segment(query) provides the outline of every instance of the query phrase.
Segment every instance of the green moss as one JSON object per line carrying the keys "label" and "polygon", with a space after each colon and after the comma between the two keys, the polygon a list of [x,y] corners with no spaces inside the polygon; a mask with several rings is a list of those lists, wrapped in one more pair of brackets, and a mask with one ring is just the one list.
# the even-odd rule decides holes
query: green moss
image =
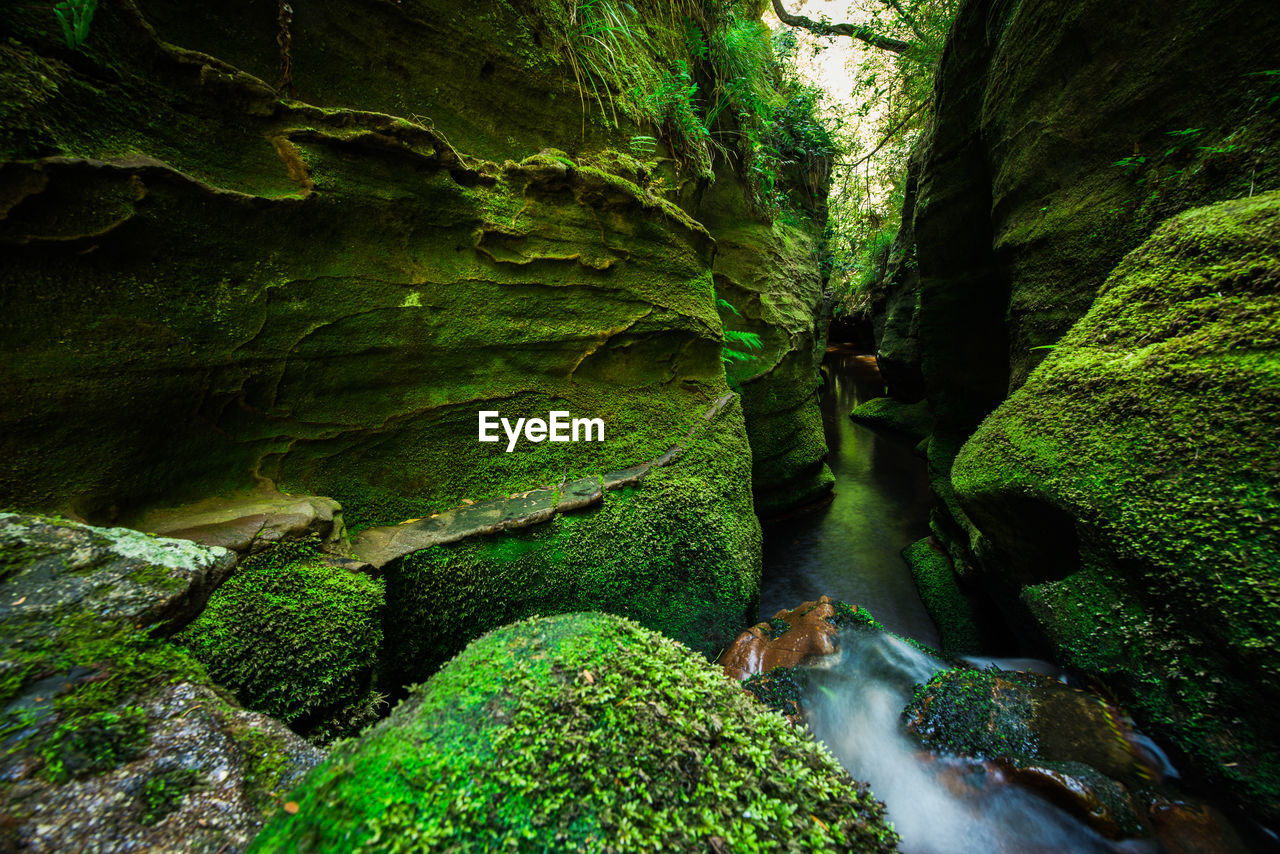
{"label": "green moss", "polygon": [[971,542],[990,573],[1019,588],[1026,608],[1067,665],[1106,680],[1131,705],[1143,724],[1172,740],[1240,797],[1273,816],[1280,815],[1280,756],[1266,710],[1280,702],[1279,602],[1264,593],[1280,580],[1276,556],[1280,530],[1274,511],[1280,476],[1272,462],[1280,437],[1280,302],[1275,286],[1280,267],[1274,236],[1280,228],[1280,194],[1272,193],[1186,212],[1168,222],[1117,268],[1091,309],[1017,392],[986,421],[957,457],[952,475],[955,491],[977,528]]}
{"label": "green moss", "polygon": [[747,621],[757,592],[760,569],[760,531],[745,488],[750,457],[736,407],[732,404],[674,463],[651,471],[639,488],[607,492],[599,509],[561,516],[534,528],[422,550],[386,566],[388,610],[397,616],[387,626],[387,646],[404,683],[421,680],[478,634],[525,616],[593,609],[628,616],[711,656],[729,643]]}
{"label": "green moss", "polygon": [[854,421],[870,427],[901,433],[918,442],[924,440],[932,434],[934,427],[934,419],[925,401],[913,404],[904,404],[886,396],[870,400],[855,407],[850,416]]}
{"label": "green moss", "polygon": [[215,591],[202,615],[174,639],[206,666],[212,679],[236,692],[242,704],[306,730],[325,714],[367,693],[382,640],[383,586],[381,580],[323,563],[314,538],[280,544],[246,561],[234,576]]}
{"label": "green moss", "polygon": [[145,826],[156,824],[171,813],[177,810],[186,794],[196,788],[201,778],[201,771],[189,768],[179,768],[158,774],[145,782],[139,796],[141,803],[141,814],[138,823]]}
{"label": "green moss", "polygon": [[785,716],[799,716],[802,712],[800,704],[804,691],[805,669],[796,667],[775,667],[767,673],[753,674],[741,683],[741,687],[752,695],[767,708]]}
{"label": "green moss", "polygon": [[[7,751],[25,749],[38,730],[27,730],[26,725],[41,719],[49,707],[59,716],[61,734],[57,741],[74,750],[79,726],[106,733],[108,742],[124,746],[119,755],[130,753],[136,718],[131,704],[159,687],[177,681],[200,681],[203,669],[180,650],[133,627],[105,620],[94,613],[62,615],[51,625],[46,618],[9,618],[4,626],[7,665],[0,681],[0,707],[7,707],[0,729],[21,734],[4,745]],[[23,698],[23,688],[51,674],[65,674],[80,673],[78,678],[69,678],[75,689],[54,694],[50,706],[32,705]]]}
{"label": "green moss", "polygon": [[981,652],[980,636],[973,606],[959,587],[949,559],[926,538],[914,543],[903,550],[902,555],[910,568],[921,599],[938,629],[943,654],[950,658]]}
{"label": "green moss", "polygon": [[44,774],[51,782],[60,783],[72,778],[91,775],[109,770],[137,756],[146,744],[146,715],[140,708],[125,707],[119,710],[93,712],[78,716],[59,726],[40,748],[40,754],[45,763]]}
{"label": "green moss", "polygon": [[[1016,689],[1019,685],[1029,689],[1037,684],[1033,677],[1027,674],[1006,671],[957,669],[940,672],[925,684],[916,686],[914,696],[903,715],[912,721],[912,730],[930,750],[985,759],[1008,758],[1021,763],[1031,762],[1038,757],[1038,740],[1031,725],[1033,706],[1030,692]],[[1015,690],[1001,690],[1004,685]]]}
{"label": "green moss", "polygon": [[503,849],[577,851],[699,850],[718,845],[731,850],[888,851],[895,841],[878,804],[847,777],[827,751],[776,715],[761,709],[716,669],[680,645],[625,620],[595,613],[529,620],[497,631],[474,643],[360,741],[343,743],[290,797],[300,805],[296,815],[278,814],[255,840],[251,850],[419,850],[446,844],[459,852]]}

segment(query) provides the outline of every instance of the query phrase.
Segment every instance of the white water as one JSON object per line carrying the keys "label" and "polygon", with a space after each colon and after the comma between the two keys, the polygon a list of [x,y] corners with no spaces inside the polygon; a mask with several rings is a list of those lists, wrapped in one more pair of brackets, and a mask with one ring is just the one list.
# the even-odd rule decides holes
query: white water
{"label": "white water", "polygon": [[1054,852],[1151,852],[1159,849],[1151,842],[1114,843],[1107,841],[1053,805],[1016,786],[1006,784],[979,763],[924,753],[902,727],[901,712],[910,700],[914,683],[923,683],[946,665],[896,638],[882,633],[846,633],[841,639],[842,653],[831,658],[830,668],[814,672],[804,698],[808,719],[815,736],[824,741],[854,778],[868,782],[874,794],[886,804],[888,815],[902,838],[903,854],[1034,854]]}

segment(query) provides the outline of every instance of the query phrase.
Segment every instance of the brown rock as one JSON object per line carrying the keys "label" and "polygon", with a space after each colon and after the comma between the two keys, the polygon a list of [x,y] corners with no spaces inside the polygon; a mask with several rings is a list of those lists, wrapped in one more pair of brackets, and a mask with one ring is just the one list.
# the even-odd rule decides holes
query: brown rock
{"label": "brown rock", "polygon": [[836,614],[831,598],[823,596],[815,602],[806,602],[794,609],[779,611],[773,619],[785,621],[788,628],[780,633],[776,633],[772,622],[762,622],[741,633],[719,659],[726,675],[740,681],[758,673],[767,673],[776,667],[794,667],[813,659],[836,651],[835,636],[839,628],[831,619]]}
{"label": "brown rock", "polygon": [[1054,767],[1041,765],[1021,766],[1001,762],[1001,766],[1008,781],[1033,791],[1061,808],[1109,839],[1129,838],[1148,834],[1133,806],[1128,790],[1121,784],[1080,763],[1062,763]]}
{"label": "brown rock", "polygon": [[1249,850],[1222,814],[1209,805],[1186,798],[1175,799],[1158,798],[1149,805],[1149,814],[1155,830],[1156,837],[1168,854],[1243,854]]}

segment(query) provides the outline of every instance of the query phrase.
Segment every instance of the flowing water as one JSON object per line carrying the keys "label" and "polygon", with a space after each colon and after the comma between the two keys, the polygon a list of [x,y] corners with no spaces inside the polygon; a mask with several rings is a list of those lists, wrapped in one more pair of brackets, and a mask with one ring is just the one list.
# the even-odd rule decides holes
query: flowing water
{"label": "flowing water", "polygon": [[[840,651],[813,673],[802,701],[810,727],[855,778],[868,782],[903,839],[902,850],[908,854],[1007,854],[1122,852],[1137,854],[1159,850],[1152,842],[1111,843],[1043,799],[1003,781],[998,771],[976,762],[924,752],[903,727],[902,712],[911,699],[914,687],[947,665],[888,633],[844,633]],[[836,477],[834,501],[817,511],[766,528],[760,619],[825,595],[864,607],[891,632],[937,647],[937,630],[923,607],[900,550],[928,533],[928,512],[931,504],[925,462],[915,455],[911,439],[883,435],[849,421],[849,412],[859,403],[884,393],[872,360],[849,353],[829,352],[822,367],[825,379],[821,401],[831,469]],[[990,660],[980,664],[1045,670],[1051,664]]]}
{"label": "flowing water", "polygon": [[1013,854],[1117,852],[1148,854],[1161,849],[1150,841],[1109,842],[1045,800],[1017,786],[1006,784],[998,773],[977,762],[940,756],[923,751],[903,729],[900,714],[911,698],[913,684],[925,682],[947,664],[885,633],[866,632],[841,635],[841,651],[811,675],[804,699],[807,720],[816,737],[825,743],[855,779],[864,780],[886,805],[888,815],[902,838],[901,850],[907,854]]}
{"label": "flowing water", "polygon": [[928,519],[931,502],[925,462],[914,454],[911,439],[881,435],[848,419],[853,406],[884,393],[873,359],[834,351],[823,360],[824,385],[821,402],[830,466],[836,479],[834,500],[827,506],[792,520],[766,527],[759,619],[767,620],[780,610],[826,595],[866,608],[889,630],[933,646],[938,644],[936,629],[921,603],[909,571],[899,553],[905,546],[929,534]]}

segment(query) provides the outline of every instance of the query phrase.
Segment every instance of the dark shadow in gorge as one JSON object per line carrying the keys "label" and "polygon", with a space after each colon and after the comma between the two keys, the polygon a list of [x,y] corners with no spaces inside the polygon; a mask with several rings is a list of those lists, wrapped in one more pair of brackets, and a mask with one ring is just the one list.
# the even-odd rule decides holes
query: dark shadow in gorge
{"label": "dark shadow in gorge", "polygon": [[868,609],[888,630],[937,646],[937,631],[920,600],[908,568],[900,554],[902,548],[929,534],[928,522],[931,500],[925,462],[914,454],[911,439],[883,435],[852,422],[848,415],[856,404],[884,394],[884,386],[869,357],[834,350],[823,361],[824,385],[820,397],[830,465],[837,481],[832,502],[808,514],[770,524],[765,528],[760,617],[767,620],[778,611],[825,594]]}

